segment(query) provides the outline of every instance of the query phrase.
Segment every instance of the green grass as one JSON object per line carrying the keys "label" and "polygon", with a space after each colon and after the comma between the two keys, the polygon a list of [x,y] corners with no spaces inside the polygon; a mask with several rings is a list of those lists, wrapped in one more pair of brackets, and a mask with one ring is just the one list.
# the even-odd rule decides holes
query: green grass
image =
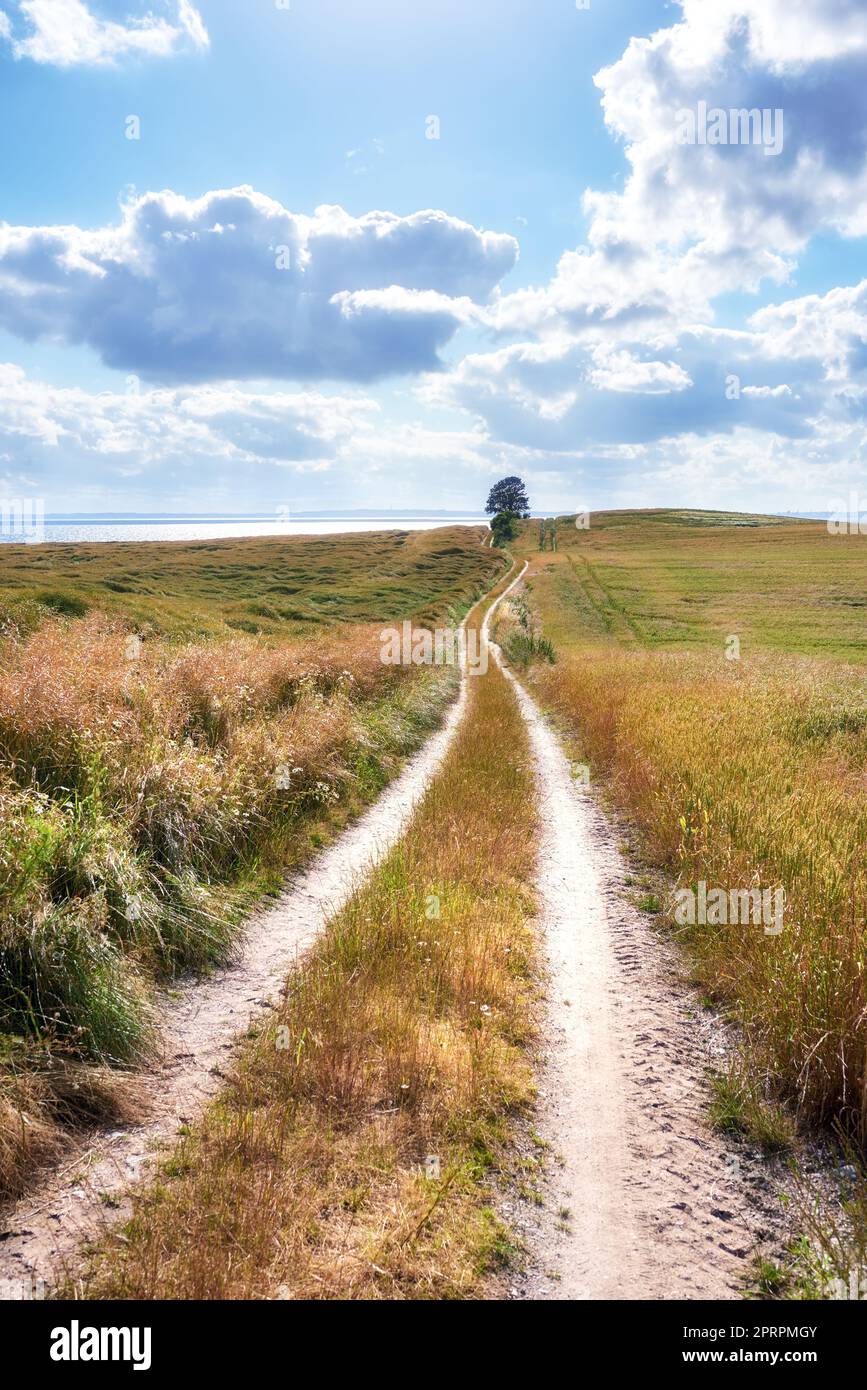
{"label": "green grass", "polygon": [[449,527],[423,532],[385,532],[317,537],[236,539],[193,542],[129,542],[82,545],[0,546],[0,630],[5,615],[31,628],[38,619],[39,607],[75,618],[95,607],[139,630],[179,640],[227,636],[240,632],[283,638],[314,635],[336,623],[392,622],[408,619],[434,623],[445,619],[451,609],[465,609],[502,571],[502,555],[480,544],[481,528]]}
{"label": "green grass", "polygon": [[710,1121],[718,1132],[744,1137],[758,1144],[764,1152],[771,1154],[790,1150],[795,1142],[796,1130],[790,1114],[781,1106],[763,1095],[755,1077],[742,1067],[735,1065],[726,1072],[711,1077]]}
{"label": "green grass", "polygon": [[548,639],[523,632],[517,631],[510,634],[504,641],[504,648],[509,659],[514,664],[520,666],[526,666],[534,660],[543,660],[553,664],[556,659],[554,648]]}
{"label": "green grass", "polygon": [[744,659],[757,650],[867,662],[867,546],[862,536],[830,536],[824,523],[694,512],[627,512],[593,514],[590,530],[576,530],[573,519],[560,519],[557,554],[538,555],[538,523],[527,523],[522,549],[537,559],[535,583],[546,611],[546,632],[558,646],[560,625],[572,641],[578,633],[638,649],[723,649],[729,635],[739,636]]}

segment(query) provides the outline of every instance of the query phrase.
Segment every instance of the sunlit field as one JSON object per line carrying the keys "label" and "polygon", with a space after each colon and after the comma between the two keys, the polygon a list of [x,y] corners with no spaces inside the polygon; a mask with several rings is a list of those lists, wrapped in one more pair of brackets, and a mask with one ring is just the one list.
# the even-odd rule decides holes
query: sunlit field
{"label": "sunlit field", "polygon": [[[492,1208],[491,1175],[503,1170],[512,1117],[529,1109],[533,1096],[532,1055],[537,944],[531,928],[535,809],[527,736],[513,692],[493,662],[483,678],[469,680],[469,706],[454,743],[400,842],[326,928],[290,982],[284,1005],[250,1043],[219,1101],[164,1160],[153,1182],[137,1196],[122,1242],[107,1238],[71,1291],[78,1296],[119,1299],[432,1299],[482,1297],[487,1277],[516,1255],[509,1234]],[[525,1159],[521,1177],[530,1184],[538,1165]],[[487,599],[469,619],[479,625]]]}
{"label": "sunlit field", "polygon": [[56,1151],[68,1126],[128,1113],[134,1101],[129,1079],[154,1049],[152,986],[186,971],[206,971],[231,956],[245,911],[378,791],[439,720],[457,673],[384,666],[380,660],[380,625],[401,620],[453,622],[503,569],[503,558],[480,545],[480,531],[450,528],[424,534],[178,545],[0,547],[0,1194],[18,1191],[37,1160]]}
{"label": "sunlit field", "polygon": [[360,623],[412,618],[422,621],[442,618],[450,604],[474,593],[480,582],[498,569],[496,557],[478,555],[482,530],[458,526],[418,532],[391,531],[315,537],[171,542],[22,545],[0,545],[0,620],[26,626],[32,602],[65,615],[81,616],[93,609],[118,617],[138,632],[188,640],[241,633],[269,636],[307,636],[340,622]]}
{"label": "sunlit field", "polygon": [[[867,672],[867,540],[830,534],[822,523],[791,523],[710,513],[635,513],[593,515],[589,530],[576,529],[574,518],[555,527],[526,523],[518,550],[532,562],[528,582],[529,617],[516,612],[499,635],[527,671],[533,689],[569,730],[575,753],[638,830],[642,853],[676,888],[785,889],[785,928],[776,936],[751,923],[677,925],[665,895],[647,899],[692,948],[696,974],[704,990],[741,1024],[742,1055],[728,1084],[727,1124],[766,1129],[774,1106],[782,1101],[802,1123],[839,1121],[863,1142],[867,1137],[867,779]],[[541,638],[553,644],[554,663],[537,649]]]}

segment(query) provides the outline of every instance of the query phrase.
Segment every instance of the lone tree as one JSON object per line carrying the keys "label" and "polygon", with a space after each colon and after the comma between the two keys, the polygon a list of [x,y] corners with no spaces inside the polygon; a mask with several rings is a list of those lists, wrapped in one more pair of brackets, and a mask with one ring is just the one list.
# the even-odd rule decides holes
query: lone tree
{"label": "lone tree", "polygon": [[530,517],[530,504],[523,481],[518,477],[513,476],[501,480],[493,486],[490,492],[486,507],[487,514],[492,515],[507,512],[523,518]]}

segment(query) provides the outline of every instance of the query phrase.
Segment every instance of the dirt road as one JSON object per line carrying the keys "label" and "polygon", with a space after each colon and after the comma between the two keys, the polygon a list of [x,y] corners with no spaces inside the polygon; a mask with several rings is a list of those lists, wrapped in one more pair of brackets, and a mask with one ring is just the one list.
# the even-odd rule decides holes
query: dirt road
{"label": "dirt road", "polygon": [[540,1079],[541,1106],[534,1126],[554,1154],[545,1205],[537,1215],[524,1202],[507,1213],[521,1229],[530,1257],[528,1272],[513,1288],[513,1296],[536,1300],[738,1298],[758,1239],[777,1235],[782,1222],[774,1183],[779,1173],[748,1147],[731,1145],[710,1130],[705,1116],[708,1066],[720,1062],[718,1037],[683,977],[683,959],[626,897],[627,871],[613,827],[569,764],[556,734],[509,670],[531,738],[542,822],[537,881],[548,968],[545,1060]]}

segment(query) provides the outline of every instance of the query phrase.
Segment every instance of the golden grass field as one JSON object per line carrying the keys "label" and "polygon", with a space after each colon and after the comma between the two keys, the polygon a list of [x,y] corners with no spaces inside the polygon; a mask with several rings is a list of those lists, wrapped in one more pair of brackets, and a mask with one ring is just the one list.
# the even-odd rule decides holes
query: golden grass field
{"label": "golden grass field", "polygon": [[[447,527],[437,532],[202,544],[0,547],[0,1195],[20,1191],[39,1160],[57,1152],[69,1127],[128,1114],[132,1100],[126,1077],[149,1058],[154,1040],[150,1005],[154,983],[183,971],[203,971],[230,956],[244,912],[352,813],[371,799],[438,721],[456,673],[383,666],[379,658],[381,625],[408,618],[445,622],[468,607],[504,567],[502,557],[479,545],[480,531]],[[254,635],[247,620],[259,599],[268,599]],[[291,609],[286,595],[290,578],[299,581]]]}

